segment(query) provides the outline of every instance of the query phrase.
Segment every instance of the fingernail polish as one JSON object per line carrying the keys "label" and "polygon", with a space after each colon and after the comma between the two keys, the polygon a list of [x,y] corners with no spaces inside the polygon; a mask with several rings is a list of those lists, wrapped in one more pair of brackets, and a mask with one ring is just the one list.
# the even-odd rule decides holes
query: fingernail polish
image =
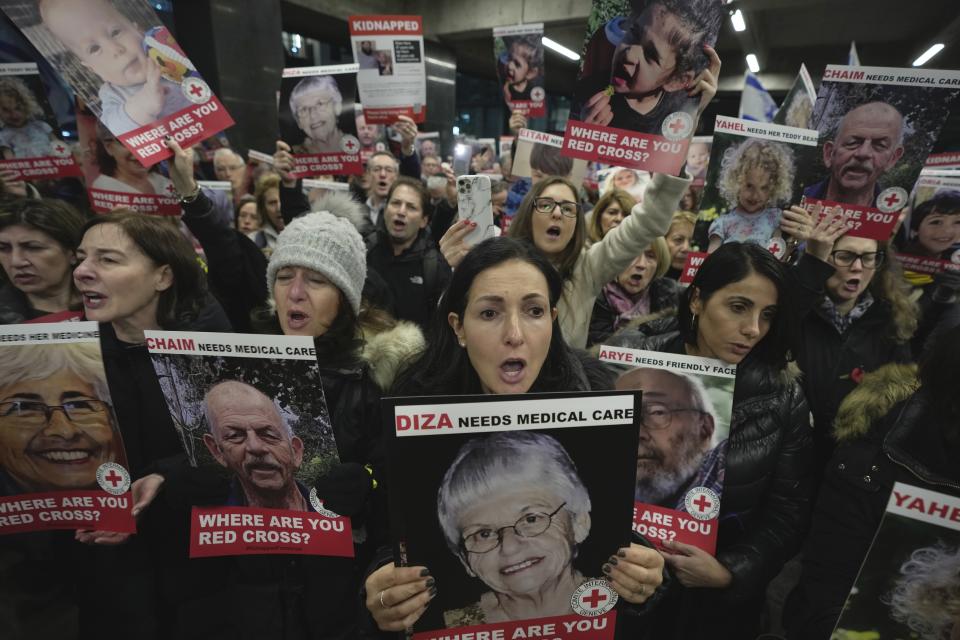
{"label": "fingernail polish", "polygon": [[437,592],[437,588],[438,587],[434,586],[430,588],[429,593],[430,597],[432,598],[436,596]]}
{"label": "fingernail polish", "polygon": [[612,570],[612,567],[608,564],[604,564],[602,567],[602,572],[606,574],[610,574]]}
{"label": "fingernail polish", "polygon": [[434,578],[430,578],[425,582],[425,586],[429,588],[429,587],[433,587],[435,584],[435,580]]}
{"label": "fingernail polish", "polygon": [[611,565],[615,565],[618,564],[618,560],[617,557],[613,556],[611,556],[608,560],[608,561]]}
{"label": "fingernail polish", "polygon": [[420,573],[420,577],[427,577],[429,574],[430,573],[428,569],[427,568],[423,568]]}
{"label": "fingernail polish", "polygon": [[622,549],[617,552],[617,556],[618,556],[621,558],[625,558],[626,556],[626,550]]}

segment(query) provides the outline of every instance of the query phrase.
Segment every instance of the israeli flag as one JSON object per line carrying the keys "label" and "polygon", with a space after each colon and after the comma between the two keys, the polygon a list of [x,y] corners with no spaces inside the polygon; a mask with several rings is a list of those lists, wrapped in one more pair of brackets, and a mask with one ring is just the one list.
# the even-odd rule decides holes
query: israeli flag
{"label": "israeli flag", "polygon": [[778,107],[777,103],[763,86],[757,76],[749,71],[745,71],[744,86],[742,92],[738,118],[763,122],[772,122]]}

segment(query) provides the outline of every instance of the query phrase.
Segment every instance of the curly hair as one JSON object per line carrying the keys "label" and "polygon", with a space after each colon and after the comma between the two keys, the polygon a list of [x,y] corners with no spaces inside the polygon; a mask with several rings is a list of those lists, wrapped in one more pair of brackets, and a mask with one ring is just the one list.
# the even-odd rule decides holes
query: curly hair
{"label": "curly hair", "polygon": [[540,34],[524,34],[515,36],[503,36],[504,47],[508,53],[513,45],[516,44],[527,48],[528,52],[523,56],[531,68],[543,69],[543,63],[544,50],[541,42],[541,38]]}
{"label": "curly hair", "polygon": [[949,640],[955,619],[960,615],[960,548],[948,546],[941,541],[934,545],[914,550],[907,561],[901,565],[899,578],[892,592],[883,598],[890,607],[890,614],[893,619],[906,625],[923,640]]}
{"label": "curly hair", "polygon": [[758,139],[749,139],[724,151],[721,164],[718,189],[721,195],[731,208],[738,205],[740,189],[748,171],[756,169],[761,169],[771,176],[774,183],[769,203],[789,203],[792,197],[792,185],[796,169],[792,152],[789,148],[782,144]]}
{"label": "curly hair", "polygon": [[906,343],[912,338],[918,326],[920,311],[916,301],[912,299],[910,287],[903,274],[903,270],[899,260],[894,258],[891,243],[887,241],[880,241],[878,245],[878,252],[882,252],[885,258],[875,274],[869,288],[873,296],[890,304],[894,328],[894,338],[901,343]]}
{"label": "curly hair", "polygon": [[44,115],[43,111],[33,93],[26,84],[20,78],[9,76],[4,77],[0,77],[0,97],[4,96],[13,98],[24,113],[27,119],[41,119]]}
{"label": "curly hair", "polygon": [[599,199],[593,209],[588,230],[589,239],[593,242],[599,242],[603,236],[601,225],[602,213],[612,204],[618,204],[622,211],[624,216],[630,215],[634,206],[636,205],[636,200],[627,192],[623,190],[614,188],[605,192]]}

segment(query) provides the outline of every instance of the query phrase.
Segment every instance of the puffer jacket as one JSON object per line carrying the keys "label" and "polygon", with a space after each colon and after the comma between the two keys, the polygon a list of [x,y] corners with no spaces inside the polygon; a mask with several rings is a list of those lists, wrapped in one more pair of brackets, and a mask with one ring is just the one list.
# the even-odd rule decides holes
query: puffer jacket
{"label": "puffer jacket", "polygon": [[[660,637],[683,638],[754,638],[766,585],[798,550],[808,521],[813,489],[812,466],[812,445],[809,410],[795,373],[789,370],[779,371],[749,360],[738,367],[728,448],[725,481],[719,519],[717,560],[732,573],[732,584],[724,589],[675,589],[669,600],[658,612],[657,621]],[[684,353],[684,345],[672,317],[658,320],[652,336],[634,329],[619,333],[606,342],[611,345],[671,353]]]}
{"label": "puffer jacket", "polygon": [[784,613],[784,625],[791,640],[828,640],[879,526],[895,481],[943,493],[960,495],[960,467],[956,462],[960,452],[960,440],[948,434],[956,431],[956,418],[940,414],[932,404],[928,393],[918,386],[914,367],[894,364],[886,366],[866,376],[859,387],[844,400],[837,417],[834,434],[839,444],[827,467],[814,511],[811,529],[803,550],[801,580],[787,601]]}

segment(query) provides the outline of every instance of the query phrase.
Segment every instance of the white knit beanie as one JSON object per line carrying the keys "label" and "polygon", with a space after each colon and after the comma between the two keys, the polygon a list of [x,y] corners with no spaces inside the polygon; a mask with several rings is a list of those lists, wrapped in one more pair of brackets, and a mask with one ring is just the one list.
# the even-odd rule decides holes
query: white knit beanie
{"label": "white knit beanie", "polygon": [[319,272],[342,291],[355,313],[359,314],[361,296],[367,271],[365,246],[359,233],[350,221],[325,211],[321,211],[302,216],[293,220],[279,235],[267,268],[267,283],[272,299],[276,275],[279,269],[290,266],[307,268]]}

